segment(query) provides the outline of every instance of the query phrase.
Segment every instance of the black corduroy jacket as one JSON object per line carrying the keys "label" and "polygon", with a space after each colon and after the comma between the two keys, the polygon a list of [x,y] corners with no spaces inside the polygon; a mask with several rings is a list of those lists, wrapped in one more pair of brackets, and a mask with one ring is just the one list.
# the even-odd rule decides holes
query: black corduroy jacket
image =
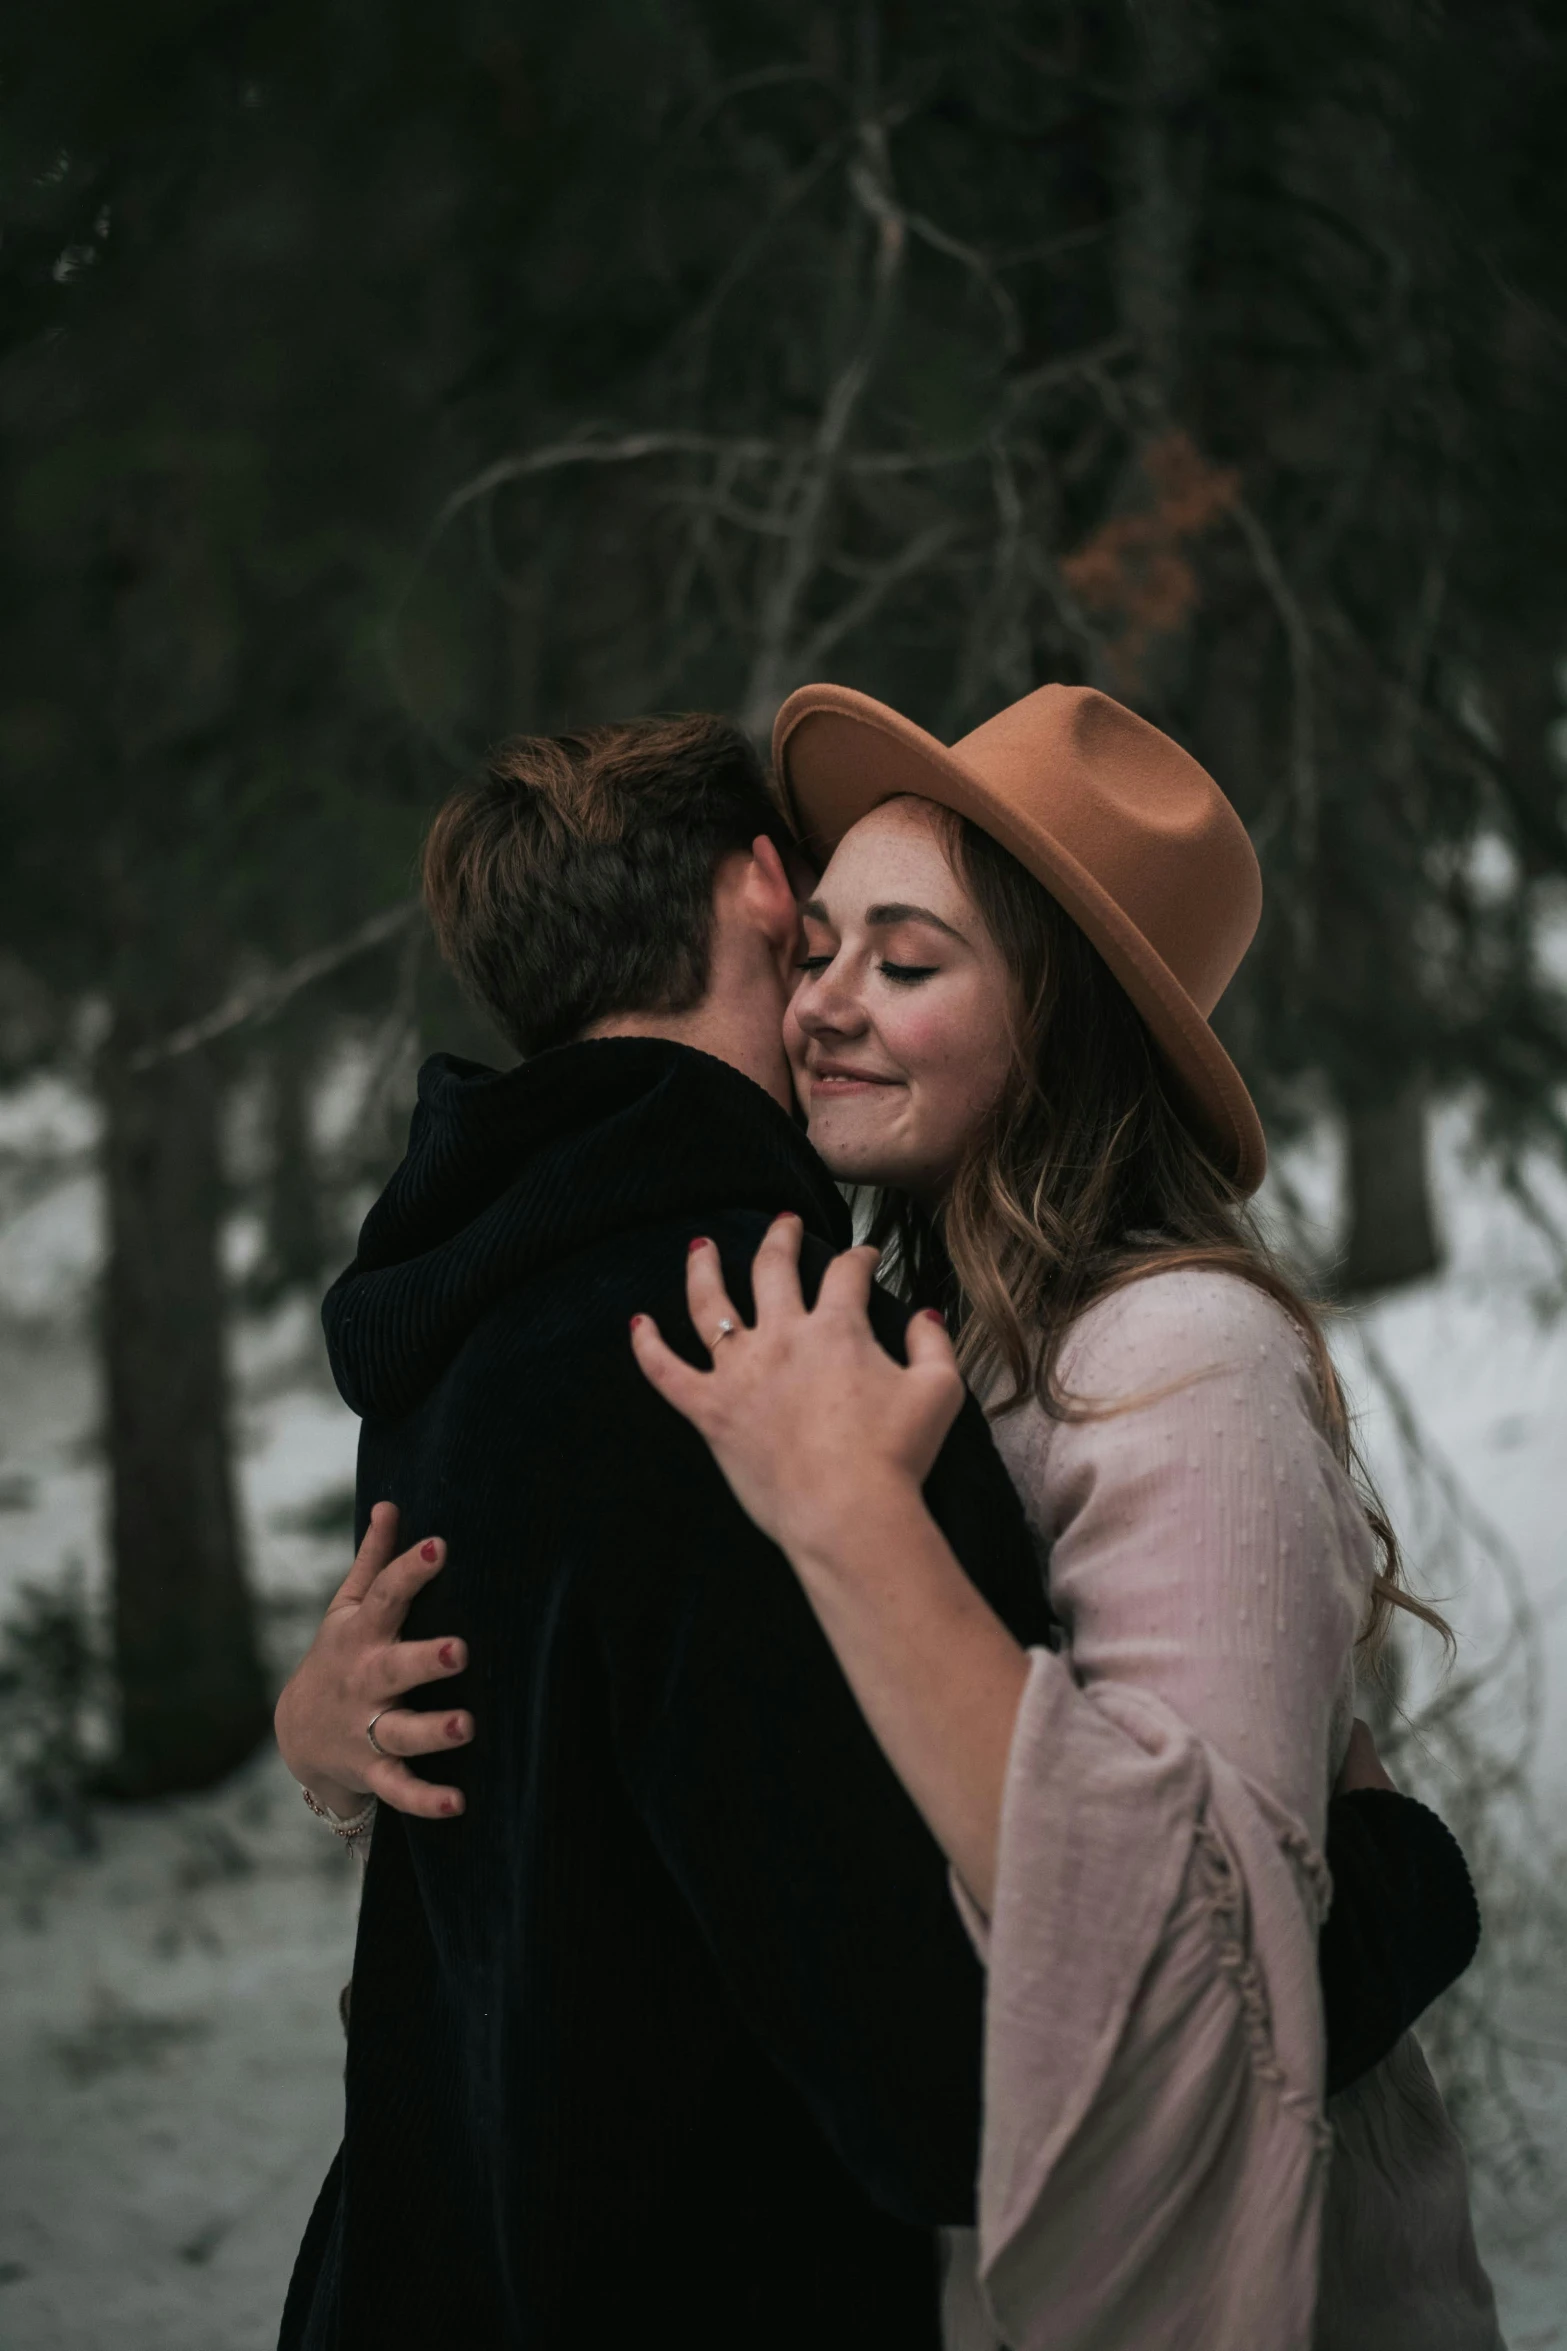
{"label": "black corduroy jacket", "polygon": [[[867,1729],[787,1563],[740,1512],[702,1440],[644,1382],[629,1351],[629,1315],[646,1310],[697,1358],[683,1300],[687,1242],[711,1234],[738,1299],[770,1216],[790,1207],[804,1218],[807,1282],[849,1238],[843,1202],[793,1122],[752,1082],[709,1057],[653,1040],[609,1040],[562,1048],[501,1077],[441,1059],[425,1069],[411,1147],[325,1310],[338,1384],[363,1416],[359,1511],[389,1495],[407,1528],[442,1531],[449,1562],[407,1627],[463,1634],[470,1671],[427,1699],[473,1706],[479,1740],[454,1766],[469,1803],[456,1823],[419,1823],[382,1810],[372,1841],[354,1969],[344,2143],[303,2247],[282,2334],[285,2345],[626,2346],[657,2332],[695,2351],[937,2345],[934,2225],[971,2214],[978,2136],[982,1977],[947,1893],[945,1863]],[[975,1580],[1021,1640],[1043,1639],[1049,1619],[1020,1515],[977,1408],[967,1409],[933,1473],[928,1498]],[[883,1301],[876,1316],[894,1347],[905,1317]]]}
{"label": "black corduroy jacket", "polygon": [[[637,1373],[626,1324],[640,1310],[700,1361],[683,1302],[686,1244],[700,1232],[718,1241],[733,1296],[746,1305],[753,1249],[779,1209],[802,1215],[807,1288],[849,1236],[843,1202],[799,1130],[759,1087],[718,1061],[661,1040],[614,1039],[567,1047],[500,1075],[442,1057],[425,1066],[408,1154],[372,1214],[324,1316],[338,1385],[363,1418],[358,1515],[390,1496],[408,1530],[444,1533],[449,1561],[406,1628],[467,1638],[469,1672],[414,1701],[474,1708],[477,1745],[438,1767],[468,1794],[461,1820],[426,1824],[383,1810],[373,1835],[355,1960],[344,2139],[301,2250],[282,2329],[285,2351],[372,2351],[409,2338],[476,2351],[617,2351],[652,2332],[694,2351],[932,2351],[939,2340],[934,2225],[970,2220],[978,2152],[982,1977],[949,1899],[944,1861],[869,1733],[788,1565],[736,1505],[703,1442]],[[1389,1855],[1419,1845],[1393,1903],[1373,1866],[1351,1873],[1353,1903],[1325,1973],[1330,2041],[1373,2063],[1437,1984],[1458,1898],[1438,1823],[1384,1797],[1376,1826]],[[945,1445],[926,1494],[965,1568],[1019,1641],[1046,1641],[1050,1620],[1018,1502],[972,1402]],[[883,1342],[898,1353],[905,1314],[879,1293],[872,1306]]]}

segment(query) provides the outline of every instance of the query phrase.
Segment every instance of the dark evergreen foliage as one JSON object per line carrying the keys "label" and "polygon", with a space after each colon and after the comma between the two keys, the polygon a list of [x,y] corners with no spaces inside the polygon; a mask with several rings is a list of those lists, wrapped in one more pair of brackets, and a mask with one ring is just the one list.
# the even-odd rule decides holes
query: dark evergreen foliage
{"label": "dark evergreen foliage", "polygon": [[[1348,1279],[1371,1285],[1415,1269],[1427,1106],[1468,1087],[1508,1165],[1531,1137],[1561,1141],[1567,1022],[1541,941],[1567,875],[1561,741],[1567,388],[1567,22],[1544,0],[1118,0],[735,7],[720,0],[595,0],[561,13],[469,0],[271,6],[180,0],[134,11],[63,0],[0,33],[0,614],[5,843],[0,1028],[10,1067],[89,1054],[124,1167],[136,1058],[254,977],[341,938],[406,893],[426,811],[488,740],[661,707],[725,707],[757,730],[802,675],[842,676],[950,735],[1045,677],[1092,679],[1143,708],[1204,756],[1252,825],[1270,882],[1265,935],[1221,1019],[1277,1130],[1326,1104],[1364,1137],[1396,1122],[1400,1201],[1359,1202]],[[307,1029],[423,1002],[429,983],[387,946],[342,964],[291,1012]],[[262,1292],[317,1275],[331,1220],[274,1164]],[[228,1602],[227,1653],[246,1648],[230,1503],[212,1494],[180,1540]],[[207,1116],[269,1038],[257,1024],[213,1046]],[[279,1127],[302,1137],[297,1043],[271,1063]],[[221,1457],[221,1380],[189,1442]],[[181,1184],[171,1143],[143,1181],[170,1202]],[[111,1464],[123,1486],[137,1440],[110,1415]],[[168,1292],[216,1299],[213,1267]]]}

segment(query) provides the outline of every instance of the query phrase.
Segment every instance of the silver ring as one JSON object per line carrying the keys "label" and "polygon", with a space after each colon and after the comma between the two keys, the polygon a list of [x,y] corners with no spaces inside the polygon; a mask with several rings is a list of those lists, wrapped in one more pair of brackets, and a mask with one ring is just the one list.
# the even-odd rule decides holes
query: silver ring
{"label": "silver ring", "polygon": [[709,1343],[710,1355],[716,1352],[717,1347],[726,1339],[736,1335],[737,1325],[728,1318],[722,1318],[719,1323],[715,1335]]}
{"label": "silver ring", "polygon": [[390,1708],[382,1707],[372,1716],[366,1728],[366,1736],[374,1754],[384,1759],[392,1759],[388,1751],[382,1747],[375,1735],[375,1725]]}

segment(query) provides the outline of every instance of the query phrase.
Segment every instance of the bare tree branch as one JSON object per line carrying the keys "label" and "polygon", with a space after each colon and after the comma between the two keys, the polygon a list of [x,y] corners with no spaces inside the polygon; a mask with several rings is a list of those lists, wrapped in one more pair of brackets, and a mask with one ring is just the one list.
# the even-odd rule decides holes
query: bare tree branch
{"label": "bare tree branch", "polygon": [[1089,383],[1106,404],[1118,409],[1118,396],[1104,371],[1111,361],[1125,357],[1131,348],[1128,338],[1119,333],[1006,380],[1002,413],[979,433],[963,441],[928,450],[859,452],[845,459],[843,470],[858,476],[914,474],[972,462],[986,455],[997,431],[1017,425],[1033,398],[1075,381]]}
{"label": "bare tree branch", "polygon": [[728,454],[759,461],[781,454],[777,441],[682,430],[652,430],[622,434],[610,440],[596,437],[602,428],[590,426],[566,440],[497,460],[449,495],[438,511],[427,535],[420,565],[448,527],[471,504],[490,497],[502,486],[572,466],[630,464],[650,457],[679,454],[720,456]]}
{"label": "bare tree branch", "polygon": [[672,346],[702,335],[712,323],[729,293],[741,282],[771,237],[843,155],[846,137],[842,134],[827,142],[785,184],[767,215],[740,244],[693,314],[676,331],[671,340]]}
{"label": "bare tree branch", "polygon": [[870,302],[863,330],[849,360],[828,390],[793,514],[793,527],[784,557],[763,602],[756,654],[743,704],[742,723],[756,736],[765,732],[785,688],[797,612],[818,558],[823,518],[851,423],[871,376],[885,331],[908,240],[905,216],[892,194],[884,134],[879,124],[867,123],[861,127],[861,151],[847,174],[851,191],[873,224],[876,238]]}
{"label": "bare tree branch", "polygon": [[1458,503],[1450,480],[1445,482],[1437,502],[1432,537],[1399,677],[1390,690],[1390,709],[1384,753],[1387,769],[1396,783],[1407,786],[1411,776],[1417,717],[1424,698],[1422,693],[1448,588],[1450,565],[1459,525]]}
{"label": "bare tree branch", "polygon": [[[1523,1694],[1516,1713],[1516,1765],[1522,1772],[1537,1739],[1543,1700],[1543,1668],[1538,1641],[1533,1638],[1534,1612],[1523,1567],[1508,1539],[1480,1509],[1448,1461],[1429,1440],[1409,1396],[1377,1341],[1362,1323],[1357,1334],[1366,1364],[1384,1399],[1407,1464],[1433,1486],[1453,1525],[1467,1534],[1494,1569],[1504,1595],[1509,1619],[1493,1657],[1468,1669],[1453,1704],[1490,1681],[1504,1664],[1522,1670]],[[1444,1693],[1437,1694],[1420,1718],[1420,1728],[1439,1721]]]}
{"label": "bare tree branch", "polygon": [[1285,639],[1291,679],[1289,790],[1301,873],[1295,908],[1297,951],[1304,962],[1312,937],[1309,878],[1315,865],[1319,816],[1313,638],[1310,623],[1290,583],[1264,524],[1243,497],[1236,497],[1228,508],[1245,540],[1260,579],[1274,605]]}
{"label": "bare tree branch", "polygon": [[1004,350],[1008,356],[1017,350],[1022,339],[1021,321],[1016,302],[996,276],[994,267],[981,251],[945,231],[923,214],[909,212],[906,217],[909,230],[935,250],[956,261],[972,275],[995,307],[1001,324]]}
{"label": "bare tree branch", "polygon": [[242,1026],[270,1019],[291,999],[322,978],[409,929],[421,910],[411,901],[378,914],[342,940],[313,952],[235,992],[212,1012],[136,1053],[129,1065],[135,1074],[189,1053]]}
{"label": "bare tree branch", "polygon": [[737,98],[757,91],[800,82],[814,83],[836,95],[837,85],[832,77],[814,65],[801,62],[758,68],[732,78],[713,92],[680,127],[679,138],[688,139],[704,128],[723,107]]}
{"label": "bare tree branch", "polygon": [[1011,248],[994,256],[993,266],[998,270],[1013,268],[1032,262],[1048,261],[1064,254],[1082,249],[1112,232],[1118,226],[1112,215],[1102,221],[1087,224],[1076,229],[1059,233],[1023,246]]}
{"label": "bare tree branch", "polygon": [[792,525],[776,511],[767,511],[747,506],[725,491],[694,485],[676,485],[660,494],[665,503],[684,507],[732,524],[738,528],[765,537],[788,540],[792,535]]}
{"label": "bare tree branch", "polygon": [[371,1043],[361,1103],[360,1119],[373,1126],[390,1126],[394,1113],[394,1090],[405,1071],[410,1081],[417,1058],[418,1031],[416,1013],[418,972],[427,935],[423,924],[408,923],[397,955],[397,974],[392,1000],[381,1020]]}
{"label": "bare tree branch", "polygon": [[801,645],[798,658],[803,668],[813,670],[836,644],[869,619],[897,583],[919,571],[958,534],[958,525],[950,520],[929,526],[910,540],[900,552],[876,569],[857,593],[849,597]]}

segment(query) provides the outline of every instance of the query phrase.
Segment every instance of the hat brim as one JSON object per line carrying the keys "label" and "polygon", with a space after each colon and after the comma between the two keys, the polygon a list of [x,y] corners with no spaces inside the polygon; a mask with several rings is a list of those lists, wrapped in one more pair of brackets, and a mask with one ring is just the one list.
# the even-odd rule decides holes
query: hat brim
{"label": "hat brim", "polygon": [[1261,1123],[1244,1081],[1201,1011],[1136,925],[1046,827],[1006,801],[950,749],[897,712],[850,688],[823,684],[800,687],[778,712],[773,741],[775,768],[792,822],[804,845],[826,858],[854,823],[891,797],[906,793],[930,799],[973,821],[1010,851],[1060,904],[1092,942],[1139,1012],[1172,1074],[1180,1106],[1229,1179],[1243,1195],[1254,1192],[1266,1171],[1267,1153]]}

